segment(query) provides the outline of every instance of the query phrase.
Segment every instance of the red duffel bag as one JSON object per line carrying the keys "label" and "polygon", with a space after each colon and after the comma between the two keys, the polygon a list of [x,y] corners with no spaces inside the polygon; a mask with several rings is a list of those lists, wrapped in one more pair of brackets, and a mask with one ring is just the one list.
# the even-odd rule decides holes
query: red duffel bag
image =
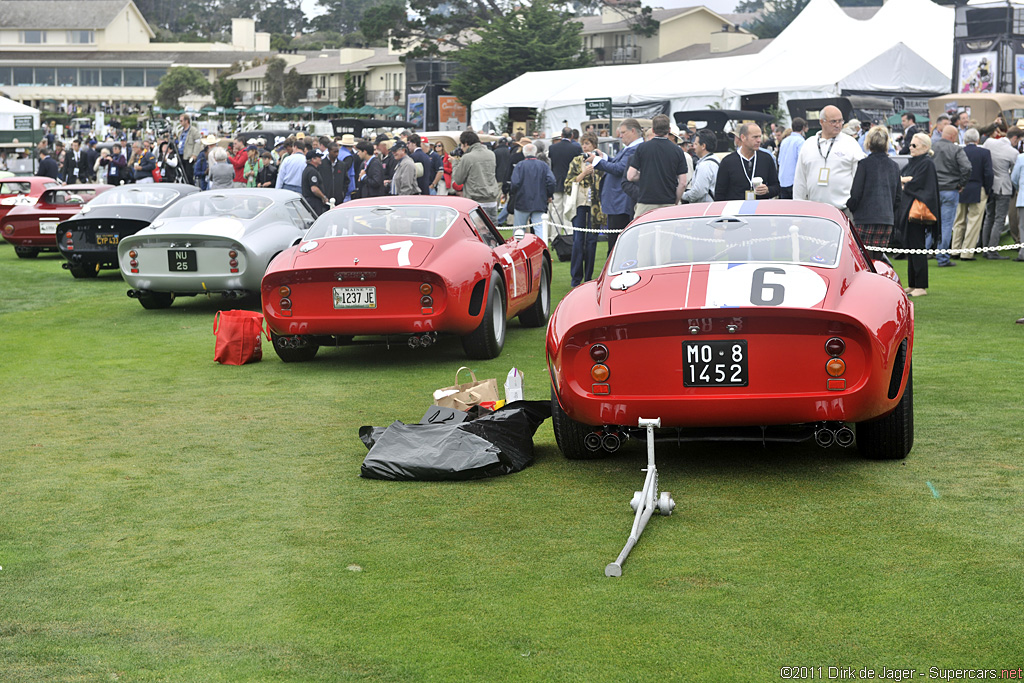
{"label": "red duffel bag", "polygon": [[264,318],[261,313],[243,310],[231,310],[216,312],[213,330],[216,336],[215,359],[218,363],[232,365],[243,365],[247,363],[260,361],[262,357],[262,341]]}

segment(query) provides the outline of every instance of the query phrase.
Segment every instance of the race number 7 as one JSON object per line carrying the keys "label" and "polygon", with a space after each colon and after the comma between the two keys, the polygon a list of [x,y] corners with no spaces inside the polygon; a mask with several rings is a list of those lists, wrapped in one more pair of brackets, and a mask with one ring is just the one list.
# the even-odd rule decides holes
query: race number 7
{"label": "race number 7", "polygon": [[397,258],[399,266],[407,266],[411,265],[409,254],[414,242],[410,240],[398,242],[379,246],[382,251],[398,250]]}
{"label": "race number 7", "polygon": [[777,306],[783,303],[785,296],[784,286],[779,283],[765,283],[765,276],[769,274],[778,275],[785,275],[786,271],[780,268],[768,267],[755,269],[752,275],[752,282],[750,300],[752,304],[762,306]]}

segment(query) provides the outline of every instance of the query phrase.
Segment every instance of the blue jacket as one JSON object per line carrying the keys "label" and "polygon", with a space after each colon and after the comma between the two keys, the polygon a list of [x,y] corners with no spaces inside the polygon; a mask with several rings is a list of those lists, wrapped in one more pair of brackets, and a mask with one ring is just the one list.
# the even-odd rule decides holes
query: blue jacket
{"label": "blue jacket", "polygon": [[511,190],[515,195],[515,210],[529,212],[546,211],[548,207],[548,198],[552,196],[555,191],[556,182],[555,177],[550,167],[543,161],[532,157],[525,159],[516,165],[513,171],[511,181]]}
{"label": "blue jacket", "polygon": [[975,144],[970,144],[963,147],[972,166],[972,172],[969,180],[960,193],[959,203],[981,203],[981,189],[985,188],[986,196],[991,196],[993,187],[994,175],[990,151]]}
{"label": "blue jacket", "polygon": [[606,214],[625,214],[632,216],[636,203],[622,190],[621,181],[626,175],[632,156],[639,145],[635,144],[624,148],[611,160],[604,158],[599,159],[595,164],[595,169],[605,173],[601,183],[600,193],[601,199],[601,209]]}

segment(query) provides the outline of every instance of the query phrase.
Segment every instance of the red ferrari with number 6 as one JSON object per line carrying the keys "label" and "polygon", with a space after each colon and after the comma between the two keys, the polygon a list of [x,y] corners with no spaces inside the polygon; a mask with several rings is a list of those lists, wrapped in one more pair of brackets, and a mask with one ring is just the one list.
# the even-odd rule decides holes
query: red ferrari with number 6
{"label": "red ferrari with number 6", "polygon": [[674,440],[798,441],[813,438],[821,447],[857,445],[865,458],[903,459],[913,444],[913,404],[911,362],[914,331],[913,308],[890,265],[866,252],[844,214],[824,204],[778,200],[722,202],[659,209],[643,215],[621,234],[600,277],[569,292],[552,315],[547,337],[547,357],[552,380],[554,429],[560,449],[569,458],[593,458],[616,451],[623,438],[641,436],[637,420],[661,418],[659,436]]}
{"label": "red ferrari with number 6", "polygon": [[414,347],[431,345],[441,332],[459,334],[468,357],[493,359],[503,348],[507,320],[517,315],[524,326],[539,327],[547,322],[550,305],[551,261],[543,241],[531,234],[514,241],[503,238],[477,203],[463,198],[417,197],[388,197],[351,201],[320,216],[299,243],[281,253],[270,265],[262,281],[262,304],[275,350],[284,362],[311,360],[322,345],[346,345],[356,337],[399,337]]}

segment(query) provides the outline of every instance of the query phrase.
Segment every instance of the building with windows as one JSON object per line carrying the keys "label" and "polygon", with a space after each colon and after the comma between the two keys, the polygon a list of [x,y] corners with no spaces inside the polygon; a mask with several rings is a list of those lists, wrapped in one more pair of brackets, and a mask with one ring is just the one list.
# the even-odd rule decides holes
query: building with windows
{"label": "building with windows", "polygon": [[0,92],[12,99],[44,110],[89,112],[101,109],[114,113],[136,110],[152,104],[160,78],[172,67],[187,66],[200,70],[212,81],[235,63],[250,63],[254,58],[270,56],[270,34],[256,31],[254,19],[233,19],[231,43],[153,43],[154,33],[132,0],[0,0]]}

